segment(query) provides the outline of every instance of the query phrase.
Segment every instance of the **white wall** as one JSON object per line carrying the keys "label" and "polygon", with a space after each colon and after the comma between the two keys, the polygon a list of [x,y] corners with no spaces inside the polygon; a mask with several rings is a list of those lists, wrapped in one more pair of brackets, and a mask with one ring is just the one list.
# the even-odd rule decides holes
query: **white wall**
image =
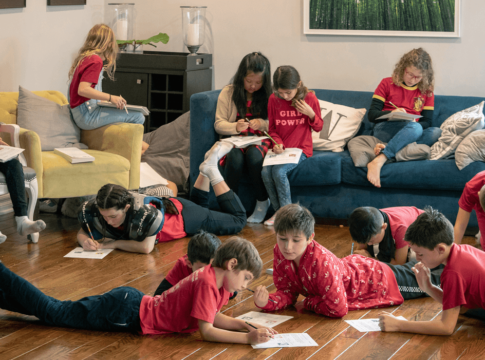
{"label": "white wall", "polygon": [[0,10],[0,91],[18,91],[18,86],[21,85],[30,90],[58,90],[66,94],[67,90],[67,74],[77,52],[82,45],[89,29],[96,23],[103,22],[104,10],[104,0],[88,0],[86,6],[47,6],[47,0],[27,0],[27,8]]}
{"label": "white wall", "polygon": [[[402,54],[413,48],[422,46],[431,54],[436,74],[436,94],[485,96],[485,49],[483,37],[483,15],[485,11],[485,0],[462,0],[461,39],[431,38],[372,37],[304,35],[302,30],[303,14],[302,0],[246,0],[242,1],[202,0],[135,0],[138,15],[136,25],[138,38],[146,38],[160,32],[167,32],[171,38],[168,44],[158,46],[158,51],[185,51],[181,34],[181,14],[180,5],[206,5],[210,27],[202,51],[213,53],[215,77],[215,88],[219,89],[229,82],[243,56],[251,51],[260,50],[270,59],[273,71],[278,65],[291,64],[299,70],[303,80],[309,87],[316,88],[373,91],[381,79],[390,75],[395,64]],[[145,46],[146,51],[152,49]]]}
{"label": "white wall", "polygon": [[[313,88],[343,89],[373,91],[382,78],[390,75],[394,65],[402,54],[414,47],[423,46],[432,56],[436,73],[436,94],[485,96],[485,51],[482,22],[485,11],[485,0],[462,0],[461,39],[431,38],[400,38],[303,35],[302,28],[303,15],[302,0],[246,0],[242,1],[206,0],[135,0],[137,13],[136,38],[146,38],[160,32],[167,32],[171,38],[169,44],[156,47],[160,51],[185,51],[181,34],[181,14],[180,5],[207,5],[209,27],[202,51],[212,53],[214,62],[214,88],[219,89],[229,82],[243,56],[252,51],[259,50],[269,57],[273,69],[280,65],[291,64],[299,70],[306,85]],[[0,10],[0,91],[17,91],[19,84],[33,90],[50,89],[59,90],[65,93],[67,74],[72,60],[92,25],[104,21],[105,6],[112,0],[89,0],[85,6],[66,6],[48,7],[45,0],[27,0],[27,7],[19,10]],[[148,45],[145,50],[153,50]]]}

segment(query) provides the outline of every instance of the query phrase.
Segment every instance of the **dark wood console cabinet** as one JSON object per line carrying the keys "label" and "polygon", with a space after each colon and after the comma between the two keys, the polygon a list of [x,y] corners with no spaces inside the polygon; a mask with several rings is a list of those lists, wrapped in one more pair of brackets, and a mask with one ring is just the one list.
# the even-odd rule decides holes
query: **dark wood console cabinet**
{"label": "dark wood console cabinet", "polygon": [[150,110],[150,115],[146,117],[145,126],[145,132],[149,132],[176,119],[183,113],[189,111],[191,95],[200,92],[212,90],[212,54],[199,54],[195,56],[188,56],[188,53],[143,51],[143,53],[133,53],[123,52],[119,54],[114,83],[105,75],[102,86],[103,91],[115,95],[122,95],[129,104],[144,106]]}

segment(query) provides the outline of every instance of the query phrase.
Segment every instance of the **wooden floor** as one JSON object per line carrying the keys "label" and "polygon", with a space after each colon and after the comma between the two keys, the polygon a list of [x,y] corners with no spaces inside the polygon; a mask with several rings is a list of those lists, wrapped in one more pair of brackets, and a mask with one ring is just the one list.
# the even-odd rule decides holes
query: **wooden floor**
{"label": "wooden floor", "polygon": [[[275,328],[281,333],[306,332],[318,343],[318,347],[283,349],[254,350],[248,345],[234,345],[203,342],[198,333],[187,335],[139,336],[122,333],[108,333],[48,327],[43,325],[34,318],[0,310],[0,359],[231,359],[391,359],[485,359],[485,324],[465,317],[460,317],[454,334],[448,337],[424,336],[399,333],[361,333],[350,327],[342,320],[326,318],[304,310],[300,301],[297,306],[280,313],[295,317]],[[0,230],[9,237],[0,247],[0,260],[13,271],[29,280],[48,295],[64,300],[73,300],[90,295],[100,294],[118,286],[131,286],[151,295],[179,257],[186,253],[188,238],[157,245],[151,255],[131,254],[115,250],[103,260],[69,259],[62,257],[75,247],[75,235],[79,227],[76,220],[56,215],[41,214],[49,227],[41,234],[39,244],[33,244],[16,234],[15,223],[12,215],[0,216]],[[347,227],[318,225],[316,231],[316,240],[340,257],[349,255],[351,244]],[[414,320],[430,320],[440,316],[440,305],[430,298],[406,301],[402,306],[390,308],[393,313]],[[259,225],[247,225],[241,235],[253,242],[260,252],[265,268],[272,268],[274,236],[272,229]],[[221,310],[228,316],[238,316],[255,309],[250,292],[241,293]],[[375,318],[379,310],[352,311],[343,319]],[[264,284],[271,291],[275,291],[272,276],[264,274],[250,286]],[[466,238],[467,243],[475,242],[473,238]]]}

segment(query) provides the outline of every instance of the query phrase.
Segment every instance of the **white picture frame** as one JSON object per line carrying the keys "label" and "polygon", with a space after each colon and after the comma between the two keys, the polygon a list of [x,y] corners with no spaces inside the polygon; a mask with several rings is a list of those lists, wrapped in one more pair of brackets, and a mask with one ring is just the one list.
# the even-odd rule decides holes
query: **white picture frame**
{"label": "white picture frame", "polygon": [[[362,36],[407,37],[430,37],[453,38],[460,38],[460,18],[461,0],[455,0],[454,27],[454,31],[418,31],[372,30],[330,29],[310,29],[310,2],[313,0],[303,0],[303,33],[307,35],[329,35]],[[366,1],[364,0],[354,0],[357,1]]]}

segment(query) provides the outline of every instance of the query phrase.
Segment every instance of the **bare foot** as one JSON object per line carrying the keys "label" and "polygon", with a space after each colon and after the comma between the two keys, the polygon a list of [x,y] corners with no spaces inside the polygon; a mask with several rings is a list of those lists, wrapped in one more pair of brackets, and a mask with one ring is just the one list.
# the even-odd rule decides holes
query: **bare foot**
{"label": "bare foot", "polygon": [[383,154],[378,155],[373,161],[367,164],[368,172],[367,177],[370,182],[375,186],[379,188],[381,187],[380,180],[380,172],[382,167],[385,163],[387,161],[387,157]]}

